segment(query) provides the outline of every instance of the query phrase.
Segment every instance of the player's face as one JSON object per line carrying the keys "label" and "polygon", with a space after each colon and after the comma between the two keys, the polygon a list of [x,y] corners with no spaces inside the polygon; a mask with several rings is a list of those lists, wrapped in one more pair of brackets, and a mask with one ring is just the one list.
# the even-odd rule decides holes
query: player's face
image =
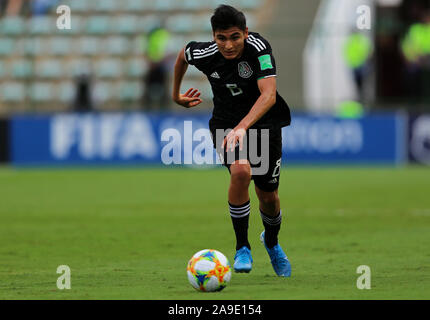
{"label": "player's face", "polygon": [[226,30],[218,30],[214,32],[214,39],[218,47],[218,49],[223,56],[225,58],[230,60],[240,58],[243,52],[244,48],[245,39],[249,38],[248,37],[248,28],[244,31],[237,27],[233,27]]}

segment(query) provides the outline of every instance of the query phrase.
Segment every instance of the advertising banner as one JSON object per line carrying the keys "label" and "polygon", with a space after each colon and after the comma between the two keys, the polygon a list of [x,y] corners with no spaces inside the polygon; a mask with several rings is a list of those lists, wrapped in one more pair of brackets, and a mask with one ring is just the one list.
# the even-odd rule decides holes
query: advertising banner
{"label": "advertising banner", "polygon": [[[16,165],[85,165],[100,164],[113,165],[120,164],[185,165],[215,165],[221,163],[214,150],[208,124],[210,114],[193,114],[189,116],[182,114],[107,113],[91,114],[63,114],[40,116],[18,116],[11,119],[11,161]],[[360,119],[341,119],[330,117],[321,117],[305,115],[293,115],[292,125],[283,129],[283,163],[314,164],[324,163],[331,164],[370,164],[374,163],[395,164],[403,162],[406,156],[404,119],[397,114],[367,116]]]}
{"label": "advertising banner", "polygon": [[291,163],[316,164],[320,163],[335,164],[396,164],[404,162],[407,156],[405,143],[406,131],[406,118],[400,114],[375,114],[356,119],[341,119],[337,118],[305,115],[301,116],[295,116],[290,127],[283,128],[283,151],[287,161]]}
{"label": "advertising banner", "polygon": [[430,165],[430,114],[424,114],[420,115],[411,115],[409,119],[409,160],[412,162],[428,165]]}

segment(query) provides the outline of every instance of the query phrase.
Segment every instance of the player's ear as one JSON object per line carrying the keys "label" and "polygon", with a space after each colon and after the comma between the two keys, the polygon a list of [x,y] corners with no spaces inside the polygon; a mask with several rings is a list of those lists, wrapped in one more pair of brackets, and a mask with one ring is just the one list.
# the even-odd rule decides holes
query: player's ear
{"label": "player's ear", "polygon": [[245,39],[247,39],[249,34],[248,33],[248,27],[246,27],[245,30],[244,35]]}

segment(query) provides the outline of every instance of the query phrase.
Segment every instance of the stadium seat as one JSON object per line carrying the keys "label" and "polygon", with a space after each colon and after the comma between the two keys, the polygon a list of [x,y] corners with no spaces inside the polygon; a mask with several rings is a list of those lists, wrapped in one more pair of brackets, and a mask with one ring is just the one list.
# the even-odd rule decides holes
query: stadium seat
{"label": "stadium seat", "polygon": [[0,19],[0,34],[11,35],[16,35],[23,34],[25,31],[25,20],[19,17],[6,17],[2,19]]}
{"label": "stadium seat", "polygon": [[66,71],[62,64],[60,60],[54,60],[50,59],[48,60],[41,60],[37,62],[36,63],[36,68],[35,72],[38,77],[45,78],[60,78],[65,76],[66,75]]}
{"label": "stadium seat", "polygon": [[181,49],[191,40],[187,41],[185,36],[178,34],[174,34],[170,39],[167,45],[166,51],[167,49],[167,54],[177,55],[180,49]]}
{"label": "stadium seat", "polygon": [[243,10],[253,10],[258,9],[261,4],[261,0],[240,0],[238,4],[238,8],[239,7]]}
{"label": "stadium seat", "polygon": [[32,63],[28,60],[19,59],[12,62],[11,66],[10,75],[15,78],[28,78],[32,76],[33,74],[33,70],[32,72],[33,67]]}
{"label": "stadium seat", "polygon": [[109,31],[110,21],[110,17],[108,16],[93,16],[88,18],[86,25],[86,31],[91,34],[104,34],[108,32]]}
{"label": "stadium seat", "polygon": [[27,28],[30,34],[49,34],[53,32],[53,30],[57,28],[56,25],[56,21],[53,19],[47,16],[35,16],[30,19],[27,24]]}
{"label": "stadium seat", "polygon": [[161,12],[166,11],[175,10],[175,7],[174,0],[156,0],[155,2],[154,0],[154,5],[152,9],[158,12]]}
{"label": "stadium seat", "polygon": [[66,72],[67,76],[72,77],[76,77],[80,75],[85,74],[89,75],[93,74],[93,70],[92,67],[93,65],[89,59],[71,59],[67,64],[66,68]]}
{"label": "stadium seat", "polygon": [[49,101],[54,99],[54,89],[52,84],[44,82],[38,82],[29,87],[29,96],[33,101],[38,102],[44,102]]}
{"label": "stadium seat", "polygon": [[[225,4],[225,0],[212,0],[210,1],[209,2],[209,3],[211,7],[211,9],[214,9],[220,5]],[[234,6],[234,3],[229,4]]]}
{"label": "stadium seat", "polygon": [[137,100],[142,97],[142,88],[143,84],[142,83],[137,81],[132,81],[134,82],[121,82],[119,85],[117,91],[118,89],[117,95],[120,101],[132,101]]}
{"label": "stadium seat", "polygon": [[193,31],[193,22],[195,17],[193,15],[189,14],[178,14],[170,16],[169,16],[166,23],[166,27],[171,31],[173,32],[184,33],[188,33],[192,31]]}
{"label": "stadium seat", "polygon": [[[184,6],[184,4],[186,0],[172,0],[170,3],[169,10],[170,11],[165,13],[168,13],[178,11],[187,11]],[[204,2],[206,1],[201,1]]]}
{"label": "stadium seat", "polygon": [[181,9],[187,11],[194,11],[211,9],[211,1],[191,0],[182,0]]}
{"label": "stadium seat", "polygon": [[0,38],[0,56],[7,56],[11,55],[14,50],[14,41],[10,38]]}
{"label": "stadium seat", "polygon": [[2,91],[0,97],[3,101],[16,102],[24,101],[26,96],[25,90],[25,86],[21,83],[13,82],[6,82],[1,87]]}
{"label": "stadium seat", "polygon": [[[25,52],[24,52],[26,40],[22,37],[15,37],[17,38],[12,38],[14,39],[13,44],[13,49],[11,53],[13,56],[14,57],[20,57],[25,56]],[[1,56],[1,53],[0,55]],[[1,57],[0,58],[1,60]]]}
{"label": "stadium seat", "polygon": [[126,63],[126,74],[128,77],[139,78],[144,76],[148,69],[148,65],[143,57],[139,57],[141,58],[133,58],[129,59]]}
{"label": "stadium seat", "polygon": [[121,61],[117,59],[107,58],[106,59],[102,59],[97,62],[96,65],[96,74],[98,77],[107,78],[117,78],[121,76],[122,72],[122,66]]}
{"label": "stadium seat", "polygon": [[130,52],[130,45],[128,39],[124,37],[113,36],[106,39],[103,47],[106,52],[107,53],[111,55],[123,55]]}
{"label": "stadium seat", "polygon": [[256,26],[256,18],[254,14],[248,12],[247,14],[246,12],[247,21],[247,25],[250,30],[250,31],[254,31],[254,30]]}
{"label": "stadium seat", "polygon": [[108,82],[98,82],[94,84],[93,91],[93,96],[96,102],[97,103],[101,103],[106,101],[112,98],[114,89],[113,91],[112,85]]}
{"label": "stadium seat", "polygon": [[150,8],[150,5],[148,5],[148,2],[153,2],[151,1],[145,2],[147,1],[137,0],[125,0],[124,9],[129,12],[137,13],[141,12]]}
{"label": "stadium seat", "polygon": [[5,64],[1,59],[0,62],[0,80],[5,76],[6,72],[5,68]]}
{"label": "stadium seat", "polygon": [[201,77],[202,74],[200,70],[199,70],[194,66],[192,66],[190,65],[187,70],[187,76],[191,77],[189,78],[196,77]]}
{"label": "stadium seat", "polygon": [[37,56],[46,53],[47,49],[46,43],[44,39],[39,37],[34,37],[32,38],[25,38],[24,41],[25,41],[23,47],[23,53],[27,55]]}
{"label": "stadium seat", "polygon": [[187,43],[192,40],[199,42],[208,42],[213,40],[213,36],[212,33],[200,33],[195,35],[191,38],[192,37],[187,37],[185,43]]}
{"label": "stadium seat", "polygon": [[78,43],[78,53],[84,55],[88,55],[93,56],[99,54],[101,49],[100,46],[99,41],[100,41],[98,37],[82,37],[77,41]]}
{"label": "stadium seat", "polygon": [[98,12],[114,12],[121,7],[121,1],[115,0],[103,0],[101,1],[95,1],[93,5],[92,9]]}
{"label": "stadium seat", "polygon": [[72,14],[73,12],[78,13],[86,13],[90,11],[93,3],[93,1],[85,0],[70,0],[64,3],[64,4],[69,6],[71,10]]}
{"label": "stadium seat", "polygon": [[58,94],[55,98],[62,102],[70,104],[73,100],[75,93],[75,86],[73,82],[64,82],[60,83],[57,90]]}
{"label": "stadium seat", "polygon": [[194,29],[198,30],[201,32],[206,32],[210,33],[212,32],[212,28],[210,20],[211,16],[212,15],[206,14],[202,15],[200,15],[196,17],[195,16],[194,22],[194,26],[193,24]]}
{"label": "stadium seat", "polygon": [[126,34],[133,34],[137,32],[138,32],[139,24],[138,17],[135,15],[121,15],[119,16],[114,18],[113,21],[113,26],[111,31],[115,33]]}
{"label": "stadium seat", "polygon": [[133,54],[138,55],[142,55],[146,49],[147,44],[144,37],[142,36],[136,36],[132,41],[130,47],[131,45],[131,49],[130,53]]}
{"label": "stadium seat", "polygon": [[155,28],[161,26],[161,22],[160,17],[154,14],[148,14],[150,15],[146,15],[141,19],[139,19],[137,32],[145,33],[147,34],[148,33]]}
{"label": "stadium seat", "polygon": [[57,55],[62,56],[70,54],[70,53],[72,46],[72,40],[68,38],[64,37],[51,37],[49,41],[49,53],[52,55]]}

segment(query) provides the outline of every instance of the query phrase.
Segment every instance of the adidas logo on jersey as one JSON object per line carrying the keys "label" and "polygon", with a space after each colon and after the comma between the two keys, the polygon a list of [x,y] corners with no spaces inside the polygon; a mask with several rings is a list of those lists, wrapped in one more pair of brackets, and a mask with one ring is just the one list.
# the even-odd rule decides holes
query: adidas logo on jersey
{"label": "adidas logo on jersey", "polygon": [[270,183],[277,183],[277,178],[275,178],[269,181],[267,182]]}
{"label": "adidas logo on jersey", "polygon": [[216,71],[212,73],[211,76],[213,78],[220,79],[220,76],[219,75]]}

